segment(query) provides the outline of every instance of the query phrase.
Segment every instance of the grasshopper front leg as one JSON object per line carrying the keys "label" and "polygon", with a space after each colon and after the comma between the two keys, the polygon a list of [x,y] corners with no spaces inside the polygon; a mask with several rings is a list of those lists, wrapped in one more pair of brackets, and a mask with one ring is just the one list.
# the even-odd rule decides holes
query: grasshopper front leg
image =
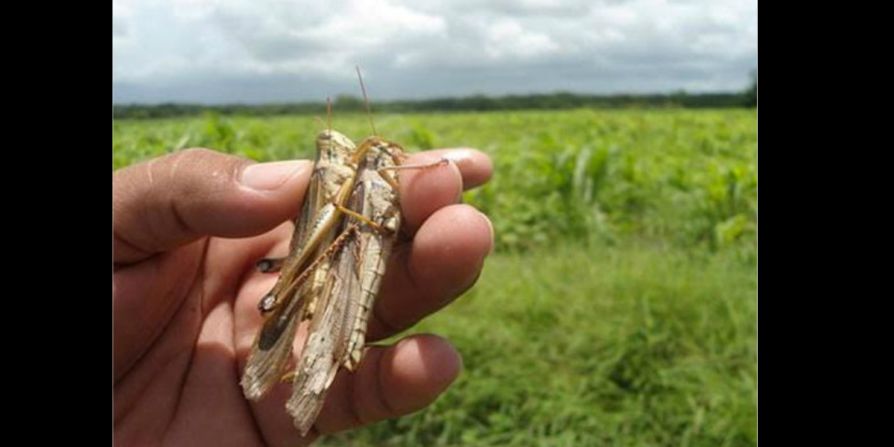
{"label": "grasshopper front leg", "polygon": [[391,171],[425,169],[448,165],[450,161],[448,158],[442,158],[437,161],[428,163],[398,165],[385,167],[378,169],[377,172],[382,179],[392,187],[395,191],[399,191],[399,184],[396,178],[388,172]]}

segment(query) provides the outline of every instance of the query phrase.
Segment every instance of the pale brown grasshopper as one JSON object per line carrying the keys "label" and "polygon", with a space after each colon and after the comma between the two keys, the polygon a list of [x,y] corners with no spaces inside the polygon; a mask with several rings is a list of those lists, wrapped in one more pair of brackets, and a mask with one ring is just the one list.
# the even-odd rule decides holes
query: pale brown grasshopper
{"label": "pale brown grasshopper", "polygon": [[258,399],[280,380],[286,361],[290,358],[293,338],[299,322],[306,317],[307,304],[303,301],[308,295],[313,296],[308,289],[315,285],[297,280],[314,260],[320,258],[335,239],[341,219],[340,206],[347,201],[357,175],[357,168],[364,155],[346,136],[328,129],[317,137],[317,159],[301,213],[296,220],[295,228],[290,245],[290,255],[284,259],[263,259],[257,265],[264,272],[281,271],[279,278],[271,291],[260,300],[258,308],[267,317],[251,351],[241,383],[245,395],[250,399]]}
{"label": "pale brown grasshopper", "polygon": [[[417,169],[449,163],[446,159],[423,165],[400,165],[405,158],[401,146],[374,136],[367,138],[356,149],[347,137],[330,130],[317,138],[318,158],[305,205],[296,225],[289,256],[284,262],[267,258],[258,264],[263,271],[274,271],[281,263],[282,273],[275,287],[260,301],[259,308],[267,317],[251,351],[242,381],[244,394],[250,399],[257,400],[281,378],[293,378],[293,392],[286,406],[303,436],[310,430],[322,406],[326,393],[340,366],[353,371],[361,360],[364,348],[367,323],[393,245],[401,224],[397,176],[390,173],[402,169]],[[311,318],[307,337],[295,370],[285,376],[281,375],[291,355],[294,336],[300,320]]]}

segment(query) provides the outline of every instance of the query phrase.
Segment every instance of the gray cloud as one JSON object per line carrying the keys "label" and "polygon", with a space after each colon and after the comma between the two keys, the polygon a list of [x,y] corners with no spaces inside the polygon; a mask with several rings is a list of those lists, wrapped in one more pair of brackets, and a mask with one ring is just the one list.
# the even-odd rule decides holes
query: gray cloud
{"label": "gray cloud", "polygon": [[589,93],[733,90],[744,88],[756,63],[756,4],[730,0],[661,1],[657,0],[576,1],[516,0],[442,2],[431,0],[343,0],[330,2],[222,0],[162,0],[141,2],[122,0],[113,4],[113,102],[185,101],[214,103],[316,100],[344,93],[356,94],[353,65],[362,66],[372,94],[377,99],[416,98],[451,95],[526,93],[564,90]]}

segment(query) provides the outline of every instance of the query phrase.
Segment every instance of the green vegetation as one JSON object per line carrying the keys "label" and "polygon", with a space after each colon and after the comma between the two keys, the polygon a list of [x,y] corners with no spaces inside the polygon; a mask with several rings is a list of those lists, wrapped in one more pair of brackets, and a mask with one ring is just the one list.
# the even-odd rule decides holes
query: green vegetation
{"label": "green vegetation", "polygon": [[679,252],[632,246],[623,248],[565,247],[544,253],[520,255],[495,254],[476,288],[446,311],[413,330],[447,335],[463,353],[465,370],[457,384],[431,408],[409,418],[390,421],[333,440],[332,445],[479,445],[744,446],[756,444],[755,318],[754,273],[738,261],[722,254],[696,260]]}
{"label": "green vegetation", "polygon": [[[414,328],[414,332],[435,332],[449,337],[464,356],[465,369],[457,383],[436,404],[414,415],[330,438],[324,445],[500,445],[735,446],[756,444],[756,118],[754,109],[690,110],[650,109],[535,111],[435,114],[376,114],[378,132],[414,150],[458,146],[476,147],[492,155],[497,171],[488,186],[468,193],[466,199],[491,216],[499,243],[477,286],[453,305]],[[308,116],[247,117],[209,114],[202,117],[152,120],[119,120],[114,123],[113,154],[115,168],[184,147],[203,146],[262,160],[310,157],[319,124]],[[337,108],[333,126],[358,139],[369,132],[364,114],[339,114]]]}

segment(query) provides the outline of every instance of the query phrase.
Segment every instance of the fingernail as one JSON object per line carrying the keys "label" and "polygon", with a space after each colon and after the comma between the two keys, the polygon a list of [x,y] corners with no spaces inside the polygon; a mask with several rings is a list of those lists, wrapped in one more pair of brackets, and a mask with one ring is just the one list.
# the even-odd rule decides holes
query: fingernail
{"label": "fingernail", "polygon": [[454,149],[448,151],[442,155],[443,158],[451,161],[458,165],[460,165],[472,159],[473,157],[473,149]]}
{"label": "fingernail", "polygon": [[244,169],[240,180],[243,185],[249,188],[257,190],[267,191],[276,189],[283,185],[286,181],[294,175],[302,171],[307,164],[303,161],[293,161],[271,162],[251,165]]}
{"label": "fingernail", "polygon": [[491,242],[488,254],[489,255],[493,253],[495,246],[495,234],[493,225],[489,218],[483,213],[479,211],[478,213],[487,224],[489,228],[490,232],[490,238]]}

